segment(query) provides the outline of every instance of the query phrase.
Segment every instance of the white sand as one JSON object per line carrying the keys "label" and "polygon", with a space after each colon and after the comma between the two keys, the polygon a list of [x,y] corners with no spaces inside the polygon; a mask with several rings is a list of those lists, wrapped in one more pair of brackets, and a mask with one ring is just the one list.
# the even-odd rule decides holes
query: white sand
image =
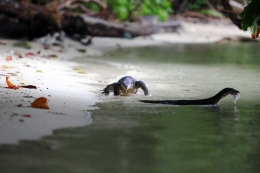
{"label": "white sand", "polygon": [[[33,48],[29,50],[11,46],[13,41],[1,40],[8,45],[4,46],[0,46],[0,95],[1,99],[0,126],[0,143],[5,143],[14,144],[23,139],[38,139],[42,136],[51,134],[54,129],[60,128],[82,126],[90,124],[92,121],[90,114],[86,111],[95,108],[92,106],[96,101],[95,97],[90,87],[80,83],[81,78],[87,83],[89,79],[84,79],[84,74],[80,74],[74,69],[78,64],[61,61],[63,56],[67,58],[74,56],[74,49],[63,53],[57,53],[57,51],[44,51],[40,44],[32,43]],[[17,107],[18,104],[28,105],[38,97],[47,97],[50,110],[39,109],[27,107]],[[10,76],[9,80],[15,85],[21,85],[20,83],[24,83],[23,85],[34,85],[38,87],[38,89],[29,89],[21,88],[17,90],[3,88],[7,86],[5,76],[6,75]],[[11,50],[17,51],[24,55],[27,52],[36,52],[41,49],[40,55],[20,58],[10,53]],[[55,59],[47,59],[42,57],[42,55],[48,55],[56,53],[61,58]],[[9,61],[4,60],[11,54],[13,60]],[[34,98],[26,98],[23,96],[30,96]],[[25,117],[28,113],[31,117]]]}
{"label": "white sand", "polygon": [[[106,51],[110,51],[122,47],[132,47],[152,45],[160,45],[178,43],[211,43],[218,42],[226,38],[250,37],[250,33],[242,31],[234,26],[214,25],[210,25],[183,23],[183,29],[178,33],[164,33],[152,35],[151,37],[141,37],[129,40],[117,38],[94,38],[91,46],[85,47],[77,43],[70,40],[65,40],[65,45],[66,51],[61,53],[57,51],[61,48],[52,47],[52,50],[44,50],[42,46],[42,39],[36,42],[31,43],[32,49],[25,49],[12,46],[14,41],[8,40],[0,40],[8,45],[0,45],[0,95],[1,99],[0,108],[0,144],[16,144],[21,140],[36,140],[43,136],[52,134],[53,130],[63,128],[90,125],[92,122],[91,114],[86,111],[95,108],[93,105],[98,101],[98,92],[93,92],[101,89],[88,85],[88,83],[97,83],[102,75],[95,75],[90,78],[90,75],[82,74],[73,68],[80,66],[80,64],[65,61],[78,57],[86,57],[89,55],[96,55],[101,56]],[[17,107],[18,104],[30,105],[33,100],[39,97],[46,97],[50,108],[49,110],[26,107]],[[28,89],[22,88],[15,90],[6,88],[5,76],[10,76],[10,80],[13,84],[18,85],[25,83],[22,85],[36,85],[39,89]],[[21,58],[12,54],[12,50],[19,52],[23,55],[28,52],[32,52],[36,53],[39,49],[41,52],[39,55]],[[59,58],[46,59],[41,56],[50,54],[57,54]],[[92,68],[86,74],[91,74],[106,73],[106,71],[96,71]],[[88,53],[80,53],[76,48],[86,48]],[[12,56],[12,61],[6,61],[6,56]],[[33,98],[26,98],[23,96],[30,96]],[[25,117],[28,113],[30,117]]]}

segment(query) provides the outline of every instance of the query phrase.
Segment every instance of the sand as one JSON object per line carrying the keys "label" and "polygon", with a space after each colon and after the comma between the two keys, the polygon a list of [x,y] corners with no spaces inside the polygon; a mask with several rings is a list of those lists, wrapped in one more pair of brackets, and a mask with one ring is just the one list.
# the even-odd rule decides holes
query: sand
{"label": "sand", "polygon": [[[104,38],[94,37],[93,44],[87,47],[68,39],[64,40],[64,49],[58,46],[51,46],[50,49],[44,49],[43,44],[47,37],[42,38],[30,43],[32,49],[27,49],[13,46],[14,40],[0,40],[0,95],[1,99],[0,120],[0,144],[18,144],[20,140],[37,140],[44,136],[52,134],[54,129],[83,126],[93,123],[91,113],[87,110],[96,109],[95,103],[100,101],[100,89],[96,84],[103,80],[101,75],[107,73],[105,64],[96,64],[95,68],[91,68],[91,64],[83,64],[89,66],[88,70],[80,69],[81,65],[72,60],[77,57],[86,58],[90,56],[102,56],[105,52],[114,50],[125,47],[136,47],[154,45],[162,46],[167,44],[196,43],[215,43],[225,41],[236,41],[242,38],[250,38],[250,33],[239,30],[236,26],[219,24],[198,24],[182,22],[183,29],[175,33],[161,33],[152,35],[148,37],[140,37],[130,40],[118,38]],[[35,99],[41,97],[45,97],[48,101],[49,109],[32,108],[30,105]],[[31,89],[21,88],[16,90],[7,88],[6,80],[6,76],[9,76],[9,80],[15,85],[35,85],[38,89]],[[81,52],[77,49],[87,49],[87,52]],[[21,54],[22,58],[17,57],[17,52]],[[8,55],[12,57],[12,60],[7,60]],[[47,43],[53,43],[49,37]],[[34,55],[24,56],[29,53]],[[17,107],[22,104],[25,107]]]}

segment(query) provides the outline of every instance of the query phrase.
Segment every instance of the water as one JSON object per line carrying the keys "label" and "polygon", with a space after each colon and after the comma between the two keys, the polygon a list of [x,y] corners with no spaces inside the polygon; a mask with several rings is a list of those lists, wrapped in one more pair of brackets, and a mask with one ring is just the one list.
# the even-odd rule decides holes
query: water
{"label": "water", "polygon": [[[245,173],[258,173],[260,169],[260,131],[259,68],[259,44],[211,44],[209,45],[175,45],[171,47],[160,47],[129,49],[125,49],[108,54],[104,57],[96,57],[91,60],[103,68],[95,68],[101,82],[92,84],[101,89],[110,82],[114,82],[124,75],[131,75],[144,81],[148,86],[153,96],[148,99],[194,99],[212,96],[225,87],[233,87],[241,92],[241,96],[235,105],[231,96],[224,98],[219,107],[199,106],[175,106],[146,104],[137,101],[146,98],[140,90],[135,96],[125,97],[103,96],[96,92],[101,102],[96,105],[99,109],[92,111],[93,124],[85,127],[56,130],[53,135],[45,137],[39,141],[23,141],[17,146],[0,146],[0,168],[7,173],[19,172],[78,173],[84,172],[95,173],[170,173],[174,172],[183,173]],[[83,63],[89,63],[89,60],[77,59]]]}

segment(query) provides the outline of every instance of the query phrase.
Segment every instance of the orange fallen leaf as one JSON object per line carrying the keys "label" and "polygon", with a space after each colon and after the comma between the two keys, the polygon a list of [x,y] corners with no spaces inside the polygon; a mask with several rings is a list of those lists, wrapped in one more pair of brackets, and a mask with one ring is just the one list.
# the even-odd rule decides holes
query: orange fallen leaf
{"label": "orange fallen leaf", "polygon": [[12,56],[7,56],[6,59],[6,61],[11,61],[12,60]]}
{"label": "orange fallen leaf", "polygon": [[39,97],[41,98],[37,98],[32,104],[31,102],[31,107],[35,108],[48,109],[49,109],[48,102],[47,104],[47,99],[44,97]]}
{"label": "orange fallen leaf", "polygon": [[32,56],[36,55],[32,52],[29,52],[25,53],[25,56]]}
{"label": "orange fallen leaf", "polygon": [[15,86],[9,81],[9,77],[6,77],[6,82],[9,88],[13,88]]}
{"label": "orange fallen leaf", "polygon": [[6,77],[6,81],[8,88],[15,89],[19,89],[20,88],[19,84],[18,86],[14,85],[9,81],[9,77]]}

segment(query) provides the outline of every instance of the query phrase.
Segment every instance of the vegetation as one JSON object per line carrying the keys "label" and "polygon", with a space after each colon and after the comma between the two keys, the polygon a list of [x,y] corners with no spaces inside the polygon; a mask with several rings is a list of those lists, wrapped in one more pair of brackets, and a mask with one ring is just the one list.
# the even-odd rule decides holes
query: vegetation
{"label": "vegetation", "polygon": [[259,30],[260,22],[260,17],[259,19],[260,13],[260,1],[258,0],[248,0],[250,3],[245,7],[243,12],[240,15],[240,16],[242,19],[242,29],[247,31],[248,27],[251,27],[252,37],[253,38],[257,38],[259,36],[260,28]]}
{"label": "vegetation", "polygon": [[[170,14],[182,14],[184,13],[202,17],[204,15],[219,18],[225,16],[231,19],[231,21],[241,29],[246,30],[250,27],[252,34],[252,38],[257,38],[260,33],[260,0],[246,0],[249,4],[243,9],[242,3],[238,9],[233,8],[229,0],[152,0],[54,0],[6,0],[0,3],[2,7],[1,14],[5,16],[9,20],[10,16],[15,16],[20,19],[17,21],[27,21],[29,15],[26,13],[20,13],[8,7],[13,7],[15,2],[20,3],[30,9],[30,4],[32,9],[36,8],[49,10],[49,12],[45,12],[43,19],[45,21],[50,21],[49,25],[56,25],[54,27],[61,26],[61,22],[63,13],[59,13],[58,9],[61,11],[68,11],[75,13],[83,14],[107,20],[114,20],[136,22],[143,16],[148,16],[152,15],[157,17],[159,21],[165,21],[169,18]],[[64,8],[54,8],[56,3],[56,7],[60,7],[64,6]],[[238,4],[242,1],[237,0]],[[35,27],[30,24],[29,27]],[[185,13],[191,11],[193,13]],[[11,23],[14,19],[10,19]],[[34,16],[38,19],[37,15]],[[35,22],[31,23],[35,25]],[[30,13],[31,15],[35,13]]]}
{"label": "vegetation", "polygon": [[131,21],[135,20],[140,17],[138,16],[151,15],[156,15],[160,21],[164,21],[168,19],[169,14],[172,10],[171,9],[171,3],[167,0],[118,0],[107,0],[108,5],[113,11],[120,20],[129,20]]}

